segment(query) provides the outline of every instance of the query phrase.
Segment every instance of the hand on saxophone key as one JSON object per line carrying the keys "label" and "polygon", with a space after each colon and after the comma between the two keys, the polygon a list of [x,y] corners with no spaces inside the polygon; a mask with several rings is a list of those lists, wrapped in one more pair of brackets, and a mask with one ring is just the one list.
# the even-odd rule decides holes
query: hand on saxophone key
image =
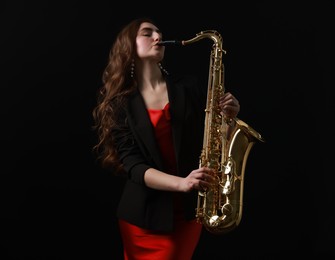
{"label": "hand on saxophone key", "polygon": [[201,168],[193,170],[189,175],[182,180],[182,182],[181,186],[184,187],[181,189],[185,192],[189,192],[193,190],[205,191],[213,185],[215,181],[215,178],[213,177],[214,173],[215,172],[211,169],[207,167],[201,167]]}
{"label": "hand on saxophone key", "polygon": [[220,104],[219,102],[222,111],[222,115],[229,118],[236,118],[240,110],[240,105],[238,100],[229,92],[226,93],[224,93],[220,99]]}

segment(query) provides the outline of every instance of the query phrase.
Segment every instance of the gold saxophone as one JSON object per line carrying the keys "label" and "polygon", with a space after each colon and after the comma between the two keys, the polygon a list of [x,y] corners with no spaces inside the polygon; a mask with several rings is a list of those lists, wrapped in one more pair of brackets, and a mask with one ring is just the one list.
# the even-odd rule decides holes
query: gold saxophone
{"label": "gold saxophone", "polygon": [[232,230],[239,225],[242,217],[243,201],[244,177],[247,159],[251,149],[257,140],[264,142],[262,136],[247,124],[238,118],[227,118],[221,115],[221,110],[219,104],[220,97],[224,92],[224,65],[222,61],[222,56],[225,52],[222,48],[222,37],[216,30],[206,30],[199,33],[192,39],[180,41],[166,41],[159,43],[163,45],[176,44],[187,45],[198,41],[207,38],[211,39],[214,43],[211,50],[209,76],[208,81],[207,100],[205,114],[203,145],[200,157],[199,167],[207,166],[214,170],[214,176],[217,181],[214,185],[204,191],[198,191],[198,201],[196,211],[196,217],[198,221],[202,223],[209,232],[216,234],[226,233]]}

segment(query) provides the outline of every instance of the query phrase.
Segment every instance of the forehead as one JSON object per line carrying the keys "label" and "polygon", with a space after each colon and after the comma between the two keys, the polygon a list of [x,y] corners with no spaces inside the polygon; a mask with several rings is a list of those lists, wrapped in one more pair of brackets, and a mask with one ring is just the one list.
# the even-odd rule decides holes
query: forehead
{"label": "forehead", "polygon": [[154,24],[148,22],[144,22],[140,25],[139,30],[140,31],[145,30],[149,30],[161,32],[160,31]]}

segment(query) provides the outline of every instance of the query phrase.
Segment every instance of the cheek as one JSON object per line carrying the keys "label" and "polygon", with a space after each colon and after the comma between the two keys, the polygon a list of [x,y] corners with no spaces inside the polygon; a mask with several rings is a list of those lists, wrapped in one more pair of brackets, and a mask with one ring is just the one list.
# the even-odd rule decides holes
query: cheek
{"label": "cheek", "polygon": [[150,46],[150,42],[148,41],[146,41],[142,39],[143,40],[137,40],[136,43],[136,48],[138,56],[140,57],[144,55],[148,52],[148,48],[150,48],[147,46]]}
{"label": "cheek", "polygon": [[143,56],[145,52],[145,48],[142,46],[137,46],[137,54],[140,58],[141,57]]}

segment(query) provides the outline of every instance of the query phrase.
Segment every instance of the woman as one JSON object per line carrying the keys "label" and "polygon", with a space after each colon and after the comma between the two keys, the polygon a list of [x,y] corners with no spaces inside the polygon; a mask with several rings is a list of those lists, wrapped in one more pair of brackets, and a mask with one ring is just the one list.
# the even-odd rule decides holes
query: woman
{"label": "woman", "polygon": [[[186,260],[191,259],[201,233],[202,225],[195,220],[195,211],[198,191],[205,189],[213,183],[212,170],[205,167],[199,168],[199,157],[202,147],[207,86],[199,85],[195,77],[187,76],[169,75],[162,65],[165,47],[157,44],[162,40],[162,33],[151,19],[141,18],[132,21],[120,31],[111,49],[108,64],[103,75],[103,86],[99,93],[98,103],[93,113],[98,133],[99,141],[95,148],[98,152],[103,167],[110,168],[117,173],[126,175],[127,179],[117,211],[120,230],[123,242],[125,259],[161,259]],[[238,101],[231,93],[225,93],[219,103],[226,117],[236,117],[240,109]]]}

